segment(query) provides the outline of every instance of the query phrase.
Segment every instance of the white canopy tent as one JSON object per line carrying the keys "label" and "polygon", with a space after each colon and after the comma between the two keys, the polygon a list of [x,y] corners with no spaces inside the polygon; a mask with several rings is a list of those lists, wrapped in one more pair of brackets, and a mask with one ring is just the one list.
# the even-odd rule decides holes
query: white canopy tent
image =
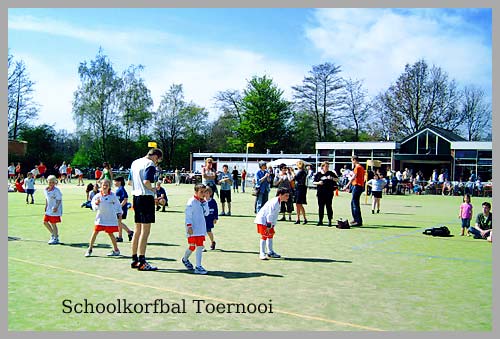
{"label": "white canopy tent", "polygon": [[[269,167],[279,167],[279,165],[284,163],[285,165],[289,167],[294,167],[292,168],[296,169],[296,162],[302,159],[293,159],[285,158],[283,159],[279,159],[272,161],[268,162],[267,165]],[[301,161],[304,161],[305,165],[310,165],[312,164],[304,160]]]}

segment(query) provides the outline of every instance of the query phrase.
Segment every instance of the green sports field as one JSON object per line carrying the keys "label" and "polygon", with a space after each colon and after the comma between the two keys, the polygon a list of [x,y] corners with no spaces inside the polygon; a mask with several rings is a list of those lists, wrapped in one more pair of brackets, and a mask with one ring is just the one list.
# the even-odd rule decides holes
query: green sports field
{"label": "green sports field", "polygon": [[[130,268],[130,244],[127,240],[119,246],[123,256],[112,258],[105,256],[111,249],[109,239],[105,234],[99,234],[92,258],[83,257],[94,225],[95,212],[79,207],[85,196],[84,188],[62,184],[64,212],[60,229],[60,245],[48,245],[49,235],[42,223],[44,204],[41,184],[36,186],[35,205],[25,205],[25,194],[8,193],[8,328],[12,331],[99,331],[210,331],[214,330],[263,331],[289,330],[368,331],[492,331],[492,245],[485,241],[460,236],[459,197],[425,196],[383,196],[381,213],[372,215],[370,206],[362,204],[364,223],[363,227],[346,230],[316,226],[317,210],[315,191],[309,191],[306,209],[310,223],[306,225],[296,225],[291,222],[278,222],[274,244],[275,251],[282,255],[281,259],[262,261],[258,259],[259,238],[253,219],[253,197],[248,193],[233,194],[233,217],[221,217],[214,230],[218,249],[204,253],[203,264],[210,274],[202,276],[187,271],[180,260],[186,248],[184,225],[184,205],[192,193],[192,185],[166,185],[170,206],[166,213],[157,212],[157,222],[153,225],[147,255],[151,263],[159,267],[157,272],[140,272]],[[350,218],[350,194],[342,193],[334,201],[335,217]],[[421,234],[424,228],[446,224],[455,236],[447,238],[435,238]],[[492,199],[473,197],[474,215],[481,210],[481,202]],[[152,308],[156,299],[162,299],[164,313]],[[133,214],[131,210],[125,224],[132,226]],[[129,309],[120,309],[119,303],[128,303]],[[88,313],[75,313],[84,310],[85,299]],[[257,307],[264,313],[253,312]]]}

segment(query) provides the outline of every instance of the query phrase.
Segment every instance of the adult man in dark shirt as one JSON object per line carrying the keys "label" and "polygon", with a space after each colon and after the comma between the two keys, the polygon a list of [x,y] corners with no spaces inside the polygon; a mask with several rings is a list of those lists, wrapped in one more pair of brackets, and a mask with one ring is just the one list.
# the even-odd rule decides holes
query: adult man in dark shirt
{"label": "adult man in dark shirt", "polygon": [[469,233],[473,234],[475,239],[487,239],[491,233],[492,229],[492,213],[490,212],[491,208],[491,204],[488,202],[483,202],[482,206],[483,208],[483,212],[478,214],[476,218],[475,226],[469,228]]}

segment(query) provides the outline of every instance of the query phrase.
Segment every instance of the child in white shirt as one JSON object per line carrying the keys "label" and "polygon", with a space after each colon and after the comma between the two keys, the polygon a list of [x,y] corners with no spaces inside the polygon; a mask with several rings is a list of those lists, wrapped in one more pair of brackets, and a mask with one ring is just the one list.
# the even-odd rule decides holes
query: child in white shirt
{"label": "child in white shirt", "polygon": [[117,245],[116,239],[113,233],[118,232],[119,222],[119,217],[121,217],[122,209],[119,199],[110,189],[111,183],[109,179],[102,179],[100,192],[93,197],[91,203],[93,210],[97,211],[95,222],[95,227],[91,237],[88,249],[84,256],[91,257],[94,243],[99,232],[104,231],[108,234],[113,246],[113,250],[107,256],[119,256],[120,252]]}
{"label": "child in white shirt", "polygon": [[203,251],[206,232],[206,227],[205,216],[209,216],[209,210],[207,202],[205,201],[206,193],[206,186],[203,184],[199,184],[194,187],[195,192],[194,196],[188,200],[185,211],[185,218],[186,234],[189,246],[186,250],[184,257],[182,258],[182,262],[188,270],[193,270],[193,266],[189,260],[190,255],[196,250],[196,267],[194,267],[194,274],[207,274],[207,272],[201,265]]}

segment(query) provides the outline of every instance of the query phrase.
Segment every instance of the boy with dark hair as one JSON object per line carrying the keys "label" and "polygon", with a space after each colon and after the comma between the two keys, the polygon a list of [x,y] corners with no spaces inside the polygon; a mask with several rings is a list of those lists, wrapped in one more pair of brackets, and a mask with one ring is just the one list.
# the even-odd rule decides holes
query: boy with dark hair
{"label": "boy with dark hair", "polygon": [[469,232],[473,235],[475,239],[487,239],[490,235],[492,231],[492,213],[490,212],[491,208],[491,204],[488,202],[482,202],[483,211],[476,216],[476,222],[474,227],[469,227]]}
{"label": "boy with dark hair", "polygon": [[[282,257],[273,250],[273,238],[275,233],[274,229],[278,219],[282,202],[287,202],[289,198],[289,190],[286,188],[279,188],[275,197],[265,203],[259,211],[254,221],[257,226],[257,232],[261,235],[260,244],[259,259],[263,260],[267,260],[270,258],[278,258]],[[267,246],[267,253],[266,250],[266,244]]]}

